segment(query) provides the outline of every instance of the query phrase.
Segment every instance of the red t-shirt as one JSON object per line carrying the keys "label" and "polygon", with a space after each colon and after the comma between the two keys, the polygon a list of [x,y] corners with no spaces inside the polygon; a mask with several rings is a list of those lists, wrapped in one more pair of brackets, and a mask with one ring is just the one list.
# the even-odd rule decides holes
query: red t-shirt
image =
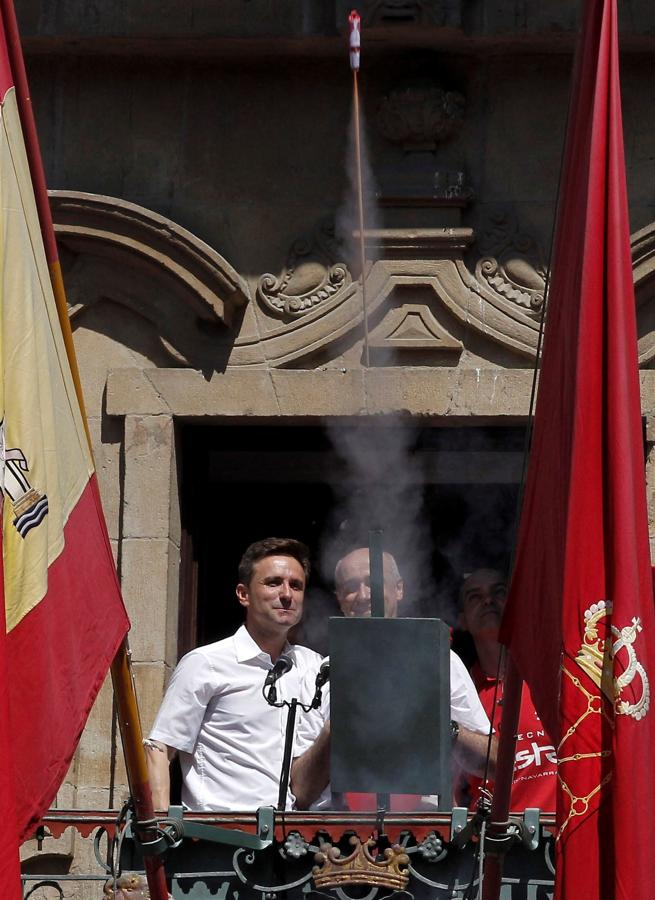
{"label": "red t-shirt", "polygon": [[[522,811],[526,808],[538,808],[545,812],[554,812],[556,808],[556,784],[557,770],[556,749],[547,734],[535,710],[528,687],[524,683],[518,726],[514,772],[510,807],[512,811]],[[494,694],[496,679],[485,675],[476,662],[470,673],[479,695],[483,707],[492,722]],[[479,795],[478,791],[483,779],[472,777],[468,779],[471,792],[471,808],[474,808]],[[501,707],[497,707],[493,720],[493,725],[496,731],[500,730]],[[502,702],[503,684],[501,680],[498,690],[497,699]],[[493,783],[488,786],[493,792]]]}

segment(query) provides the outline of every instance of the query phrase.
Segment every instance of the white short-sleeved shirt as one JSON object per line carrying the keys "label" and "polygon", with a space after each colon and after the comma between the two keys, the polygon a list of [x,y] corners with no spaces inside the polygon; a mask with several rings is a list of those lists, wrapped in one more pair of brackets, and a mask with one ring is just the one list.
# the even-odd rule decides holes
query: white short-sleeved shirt
{"label": "white short-sleeved shirt", "polygon": [[[450,650],[450,684],[451,718],[471,731],[487,735],[491,728],[490,723],[468,671],[459,656]],[[330,691],[328,682],[323,689],[321,708],[301,715],[298,722],[293,752],[295,757],[301,756],[315,741],[323,726],[330,717]],[[305,705],[311,703],[315,690],[316,670],[309,670],[303,678],[300,699]],[[329,785],[314,806],[318,808],[327,807],[330,801],[330,790]]]}
{"label": "white short-sleeved shirt", "polygon": [[[266,675],[273,665],[270,656],[257,645],[244,625],[229,638],[195,649],[183,657],[174,671],[149,739],[159,741],[179,751],[183,777],[182,801],[189,809],[200,811],[233,811],[252,810],[265,805],[277,805],[287,714],[287,708],[271,707],[264,698],[262,690]],[[304,675],[311,669],[315,673],[321,661],[320,655],[302,646],[286,644],[284,650],[294,661],[294,667],[277,681],[278,700],[288,700],[299,696]],[[294,799],[289,795],[288,808]]]}

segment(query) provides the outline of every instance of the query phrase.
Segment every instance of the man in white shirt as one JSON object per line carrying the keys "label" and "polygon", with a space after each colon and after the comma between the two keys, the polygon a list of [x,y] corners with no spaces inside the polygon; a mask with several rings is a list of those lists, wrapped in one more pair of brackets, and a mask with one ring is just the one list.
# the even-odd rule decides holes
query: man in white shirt
{"label": "man in white shirt", "polygon": [[[291,781],[298,808],[306,808],[320,800],[320,807],[329,803],[330,709],[329,684],[324,688],[321,708],[301,717],[297,732]],[[453,736],[453,758],[456,765],[467,773],[481,775],[485,767],[489,740],[490,724],[471,679],[463,663],[457,655],[450,651],[450,672],[451,718],[456,724]],[[371,615],[370,575],[369,552],[367,548],[358,548],[339,560],[335,570],[335,591],[341,610],[346,617]],[[385,553],[383,557],[385,615],[392,618],[397,616],[399,606],[403,599],[404,586],[395,560],[391,554]],[[306,703],[314,691],[315,674],[308,671],[303,687],[303,697]],[[493,738],[489,765],[492,773],[495,765],[496,742]],[[420,798],[416,798],[416,808],[425,807]]]}
{"label": "man in white shirt", "polygon": [[155,809],[168,810],[170,796],[169,761],[179,752],[183,778],[182,801],[188,809],[200,811],[252,810],[265,805],[276,806],[283,754],[287,709],[270,706],[262,693],[266,676],[283,652],[293,660],[293,668],[277,680],[278,701],[298,696],[304,672],[317,667],[321,656],[304,647],[288,645],[287,632],[300,621],[309,566],[307,547],[292,539],[269,538],[249,546],[241,560],[236,596],[245,610],[246,622],[231,637],[191,651],[181,660],[173,674],[145,748]]}

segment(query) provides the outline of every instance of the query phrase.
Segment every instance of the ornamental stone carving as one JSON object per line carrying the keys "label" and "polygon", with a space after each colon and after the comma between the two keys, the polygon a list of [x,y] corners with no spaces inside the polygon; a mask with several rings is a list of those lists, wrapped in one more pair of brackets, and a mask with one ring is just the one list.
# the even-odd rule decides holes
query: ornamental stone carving
{"label": "ornamental stone carving", "polygon": [[[288,269],[280,279],[287,299],[318,296],[304,316],[281,316],[264,330],[242,326],[251,292],[246,281],[214,250],[170,220],[120,199],[75,192],[52,192],[51,200],[60,257],[65,272],[70,315],[83,340],[97,334],[109,337],[122,365],[135,358],[149,369],[182,367],[202,371],[201,379],[230,368],[302,368],[322,366],[362,342],[362,286],[345,270],[341,288],[318,297],[341,253],[332,227],[324,224],[310,241],[294,245]],[[545,269],[537,242],[520,231],[512,214],[498,211],[476,236],[470,228],[449,226],[438,228],[383,228],[366,233],[366,243],[376,261],[366,273],[370,346],[378,351],[376,365],[387,360],[433,366],[433,375],[441,364],[454,368],[459,354],[471,348],[478,357],[514,367],[518,358],[533,361],[539,334],[538,308],[543,302]],[[634,234],[631,241],[637,307],[640,367],[655,369],[655,223]],[[468,264],[476,241],[476,263]]]}
{"label": "ornamental stone carving", "polygon": [[442,0],[370,0],[364,5],[363,16],[365,25],[396,24],[422,24],[445,25],[452,14],[452,3],[447,3]]}
{"label": "ornamental stone carving", "polygon": [[377,112],[377,126],[383,136],[393,143],[400,144],[406,152],[434,151],[437,144],[449,139],[458,133],[463,123],[466,103],[464,96],[460,92],[447,90],[438,84],[424,81],[404,84],[394,89],[382,99]]}
{"label": "ornamental stone carving", "polygon": [[520,232],[515,219],[506,210],[499,210],[493,214],[478,240],[478,244],[484,255],[476,264],[475,272],[477,279],[509,301],[518,305],[534,316],[539,316],[544,300],[546,269],[540,248],[532,237]]}
{"label": "ornamental stone carving", "polygon": [[326,220],[319,224],[313,235],[297,240],[291,248],[284,272],[278,277],[268,273],[261,276],[257,289],[257,297],[261,304],[276,316],[294,319],[305,315],[332,298],[351,284],[352,277],[345,263],[337,261],[341,251],[340,242],[335,234],[334,222]]}
{"label": "ornamental stone carving", "polygon": [[[439,322],[430,307],[430,302],[434,305],[434,294],[420,285],[399,285],[389,293],[389,299],[393,301],[397,293],[400,299],[398,305],[390,309],[379,324],[369,333],[369,347],[391,351],[401,351],[405,354],[411,351],[433,351],[459,354],[463,349],[462,343],[451,335]],[[424,302],[406,302],[402,297],[422,293]]]}

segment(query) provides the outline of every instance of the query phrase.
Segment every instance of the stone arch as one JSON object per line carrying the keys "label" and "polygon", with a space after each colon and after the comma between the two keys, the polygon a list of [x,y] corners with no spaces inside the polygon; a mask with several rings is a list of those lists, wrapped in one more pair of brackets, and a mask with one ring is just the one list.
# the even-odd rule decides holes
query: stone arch
{"label": "stone arch", "polygon": [[[72,191],[50,191],[54,223],[67,287],[71,319],[88,321],[91,308],[110,304],[120,309],[119,320],[113,314],[106,317],[112,324],[111,337],[138,344],[138,350],[156,365],[204,368],[224,365],[238,329],[243,310],[250,298],[248,285],[222,256],[198,238],[172,221],[140,206],[117,198]],[[97,316],[90,328],[104,329],[103,316]],[[125,316],[126,324],[121,328],[120,316]]]}

